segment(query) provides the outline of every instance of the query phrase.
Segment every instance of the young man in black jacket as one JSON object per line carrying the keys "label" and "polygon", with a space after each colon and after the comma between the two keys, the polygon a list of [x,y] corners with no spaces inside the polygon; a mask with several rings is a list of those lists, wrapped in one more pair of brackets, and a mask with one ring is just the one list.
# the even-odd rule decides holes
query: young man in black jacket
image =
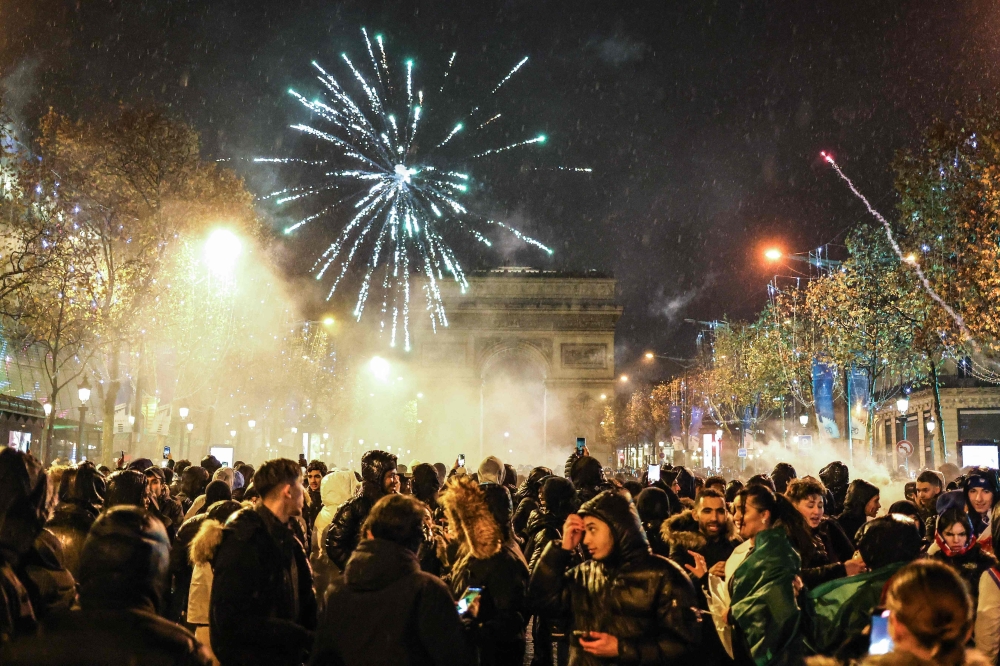
{"label": "young man in black jacket", "polygon": [[332,584],[309,664],[313,666],[352,666],[356,664],[390,664],[394,666],[461,666],[474,664],[474,653],[465,636],[460,618],[447,586],[437,577],[421,571],[416,554],[424,538],[424,506],[412,496],[389,494],[375,503],[362,529],[366,536],[349,560],[342,576]]}
{"label": "young man in black jacket", "polygon": [[379,450],[372,450],[365,453],[361,458],[362,474],[362,488],[360,493],[343,504],[326,530],[323,541],[327,555],[339,569],[343,570],[352,553],[360,543],[362,536],[361,527],[375,503],[385,495],[399,493],[400,483],[396,467],[397,459],[395,455]]}
{"label": "young man in black jacket", "polygon": [[303,547],[288,523],[302,512],[304,493],[298,462],[287,459],[265,461],[254,477],[254,486],[260,492],[261,502],[254,508],[241,509],[228,520],[213,563],[214,576],[210,606],[211,647],[223,666],[266,664],[270,666],[297,665],[302,663],[312,643],[317,611],[310,566]]}
{"label": "young man in black jacket", "polygon": [[[582,505],[578,513],[569,515],[564,526],[562,540],[548,543],[531,577],[529,595],[534,610],[551,617],[564,617],[570,621],[570,665],[596,665],[615,659],[619,663],[691,663],[700,640],[700,623],[695,591],[689,578],[676,563],[651,553],[637,513],[628,498],[606,490]],[[572,568],[574,552],[583,542],[593,558]]]}

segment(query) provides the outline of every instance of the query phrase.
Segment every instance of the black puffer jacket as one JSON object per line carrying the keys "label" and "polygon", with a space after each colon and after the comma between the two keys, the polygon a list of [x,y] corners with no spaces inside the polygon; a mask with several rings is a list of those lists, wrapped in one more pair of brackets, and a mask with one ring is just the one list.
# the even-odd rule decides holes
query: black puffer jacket
{"label": "black puffer jacket", "polygon": [[266,506],[243,509],[232,515],[227,522],[212,564],[214,572],[210,606],[210,625],[212,649],[223,666],[265,664],[272,666],[301,664],[312,642],[312,631],[316,625],[317,604],[312,585],[312,573],[303,547],[289,527],[282,524]]}
{"label": "black puffer jacket", "polygon": [[526,540],[524,550],[524,554],[529,566],[529,570],[533,571],[546,545],[553,540],[560,539],[566,516],[557,516],[547,512],[536,511],[531,516],[526,531]]}
{"label": "black puffer jacket", "polygon": [[551,469],[544,467],[535,467],[519,487],[513,497],[514,513],[512,522],[515,536],[523,542],[526,542],[527,536],[526,529],[532,513],[540,509],[539,496],[542,485],[547,478],[552,476]]}
{"label": "black puffer jacket", "polygon": [[[580,515],[596,517],[610,526],[615,538],[615,551],[603,561],[590,560],[570,569],[573,553],[562,549],[559,542],[552,542],[546,548],[532,576],[528,594],[534,609],[546,615],[563,617],[569,620],[571,630],[607,632],[618,639],[619,651],[618,664],[678,664],[690,661],[699,642],[701,633],[695,591],[688,577],[675,563],[651,553],[637,514],[626,498],[609,491],[602,493],[581,507]],[[570,647],[570,665],[595,666],[610,662],[588,655],[574,639]]]}
{"label": "black puffer jacket", "polygon": [[341,506],[324,534],[324,547],[329,558],[342,571],[361,538],[361,527],[375,503],[386,494],[384,490],[384,479],[386,474],[396,468],[397,459],[395,455],[378,450],[373,450],[365,453],[362,459],[362,485],[360,493],[346,502]]}

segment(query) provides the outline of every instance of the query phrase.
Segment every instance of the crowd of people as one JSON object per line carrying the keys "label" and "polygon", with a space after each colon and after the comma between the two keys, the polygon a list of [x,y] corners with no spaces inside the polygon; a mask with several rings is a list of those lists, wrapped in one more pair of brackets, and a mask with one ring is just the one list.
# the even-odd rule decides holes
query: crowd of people
{"label": "crowd of people", "polygon": [[88,462],[44,468],[31,455],[7,448],[0,450],[0,664],[424,665],[680,664],[762,666],[805,663],[996,664],[1000,648],[1000,571],[991,544],[1000,537],[1000,483],[995,469],[923,470],[906,489],[906,498],[882,510],[880,488],[835,462],[801,479],[788,462],[744,480],[700,476],[683,467],[662,466],[657,480],[612,473],[586,451],[572,453],[563,470],[514,468],[491,455],[474,468],[422,463],[406,468],[390,453],[373,449],[362,456],[360,473],[285,459],[227,467],[210,455],[198,464],[121,460],[114,471]]}

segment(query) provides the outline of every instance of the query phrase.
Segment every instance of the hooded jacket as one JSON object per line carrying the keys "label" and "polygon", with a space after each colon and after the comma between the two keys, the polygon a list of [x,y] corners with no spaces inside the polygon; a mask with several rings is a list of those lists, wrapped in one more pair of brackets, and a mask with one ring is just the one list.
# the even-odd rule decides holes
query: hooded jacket
{"label": "hooded jacket", "polygon": [[651,548],[654,554],[669,557],[670,553],[670,544],[664,541],[661,531],[664,522],[672,515],[671,508],[671,501],[668,495],[661,487],[652,486],[642,490],[635,499],[635,505]]}
{"label": "hooded jacket", "polygon": [[711,541],[701,532],[701,528],[691,509],[665,520],[661,527],[661,535],[664,542],[669,545],[669,558],[680,565],[694,564],[693,558],[687,551],[694,551],[705,557],[707,567],[710,568],[717,563],[726,561],[735,549],[742,541],[736,533],[735,525],[728,515],[725,523],[717,538]]}
{"label": "hooded jacket", "polygon": [[389,664],[393,666],[470,666],[475,663],[474,653],[465,636],[454,602],[446,585],[435,576],[420,571],[416,555],[404,546],[389,540],[376,538],[362,541],[349,560],[343,576],[335,579],[326,602],[326,611],[317,632],[317,637],[309,663],[316,666],[324,665]]}
{"label": "hooded jacket", "polygon": [[834,500],[833,505],[826,513],[829,515],[838,515],[844,511],[844,503],[849,482],[849,471],[847,466],[841,461],[833,461],[819,471],[819,475],[820,479],[832,495]]}
{"label": "hooded jacket", "polygon": [[529,618],[526,596],[529,575],[526,564],[512,549],[503,546],[503,532],[496,522],[478,483],[467,476],[457,476],[450,479],[440,500],[459,543],[459,556],[452,569],[450,587],[454,600],[460,598],[468,587],[482,588],[479,613],[470,627],[471,636],[479,652],[480,665],[487,666],[491,664],[519,665],[523,662],[525,647],[525,630]]}
{"label": "hooded jacket", "polygon": [[157,615],[156,610],[164,589],[169,545],[167,534],[161,523],[147,511],[130,505],[110,509],[96,521],[84,547],[81,559],[80,590],[81,609],[55,615],[45,622],[42,635],[8,645],[0,658],[4,665],[54,666],[71,663],[84,663],[90,666],[117,666],[123,664],[206,666],[211,663],[207,652],[186,629]]}
{"label": "hooded jacket", "polygon": [[571,471],[570,478],[578,493],[579,501],[585,502],[591,499],[601,492],[611,488],[604,477],[603,468],[598,460],[590,456],[582,456],[573,463]]}
{"label": "hooded jacket", "polygon": [[335,470],[322,478],[320,490],[322,507],[316,517],[313,527],[313,553],[320,552],[323,534],[326,528],[332,521],[339,507],[352,498],[358,486],[354,473],[349,470]]}
{"label": "hooded jacket", "polygon": [[92,463],[85,463],[75,470],[67,470],[61,479],[58,497],[59,501],[52,516],[46,524],[46,528],[53,534],[60,543],[64,565],[75,578],[79,573],[79,560],[87,534],[97,517],[103,505],[106,488],[105,480]]}
{"label": "hooded jacket", "polygon": [[316,601],[312,586],[311,570],[302,545],[288,526],[280,523],[265,505],[254,508],[245,508],[232,515],[227,522],[213,562],[214,577],[210,605],[210,627],[213,650],[223,666],[265,664],[273,666],[300,664],[312,642],[312,631],[316,623]]}
{"label": "hooded jacket", "polygon": [[512,520],[515,535],[524,542],[527,537],[526,530],[532,513],[539,509],[539,495],[543,482],[553,474],[548,467],[537,467],[532,469],[527,478],[521,483],[513,497],[514,515]]}
{"label": "hooded jacket", "polygon": [[[591,560],[570,568],[574,554],[563,549],[558,541],[548,544],[532,576],[529,594],[533,609],[548,616],[566,618],[572,630],[605,632],[617,637],[619,646],[619,664],[644,664],[683,663],[692,658],[701,634],[695,591],[687,575],[675,563],[651,553],[637,513],[627,498],[607,490],[583,505],[578,513],[584,516],[592,516],[606,523],[614,534],[615,546],[613,553],[603,561]],[[607,662],[583,651],[576,639],[570,645],[570,665],[575,666],[596,666]]]}
{"label": "hooded jacket", "polygon": [[375,503],[386,494],[384,490],[385,475],[396,468],[397,460],[396,456],[380,450],[373,450],[365,453],[362,458],[362,485],[360,494],[345,502],[338,510],[326,531],[324,538],[324,548],[329,558],[342,571],[351,555],[361,539],[360,529]]}
{"label": "hooded jacket", "polygon": [[845,497],[843,512],[834,518],[854,545],[858,530],[867,522],[866,506],[871,499],[880,495],[879,488],[861,479],[856,479],[850,483]]}

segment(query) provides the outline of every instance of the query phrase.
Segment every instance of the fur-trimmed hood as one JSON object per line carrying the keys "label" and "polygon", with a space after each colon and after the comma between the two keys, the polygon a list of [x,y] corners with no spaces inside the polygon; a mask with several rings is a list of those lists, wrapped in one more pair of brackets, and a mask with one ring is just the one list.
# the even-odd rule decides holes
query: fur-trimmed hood
{"label": "fur-trimmed hood", "polygon": [[[685,549],[699,551],[707,545],[707,538],[701,533],[699,524],[692,510],[687,510],[664,521],[661,526],[660,533],[664,542],[672,546],[676,545]],[[735,535],[735,525],[730,515],[728,516],[720,537],[727,540],[732,540]]]}
{"label": "fur-trimmed hood", "polygon": [[457,537],[461,549],[478,559],[487,559],[500,551],[502,540],[501,531],[489,509],[483,492],[476,481],[465,475],[451,477],[439,499],[439,503],[446,512],[449,525]]}
{"label": "fur-trimmed hood", "polygon": [[211,562],[219,545],[221,544],[223,535],[223,525],[218,521],[207,517],[202,522],[197,533],[190,543],[189,550],[190,561],[195,565]]}

